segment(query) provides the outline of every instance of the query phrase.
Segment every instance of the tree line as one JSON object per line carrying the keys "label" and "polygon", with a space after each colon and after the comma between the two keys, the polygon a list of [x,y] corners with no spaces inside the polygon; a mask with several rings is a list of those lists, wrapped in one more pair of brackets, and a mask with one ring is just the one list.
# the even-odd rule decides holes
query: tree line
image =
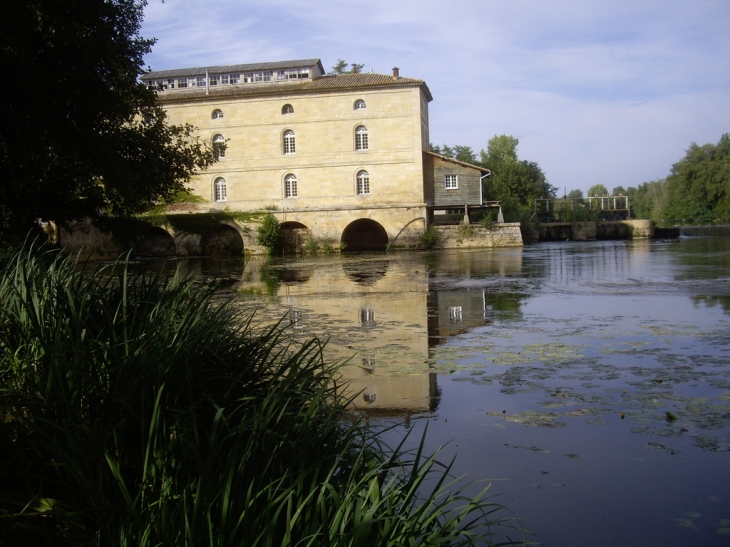
{"label": "tree line", "polygon": [[[730,133],[724,133],[717,144],[699,145],[693,142],[687,150],[685,157],[673,165],[668,176],[663,179],[645,182],[635,187],[618,186],[612,190],[612,196],[627,195],[631,206],[631,217],[644,219],[692,222],[704,222],[730,219]],[[608,191],[602,184],[592,186],[588,191],[588,196],[608,195]],[[573,190],[566,195],[570,198],[584,198],[581,190]]]}

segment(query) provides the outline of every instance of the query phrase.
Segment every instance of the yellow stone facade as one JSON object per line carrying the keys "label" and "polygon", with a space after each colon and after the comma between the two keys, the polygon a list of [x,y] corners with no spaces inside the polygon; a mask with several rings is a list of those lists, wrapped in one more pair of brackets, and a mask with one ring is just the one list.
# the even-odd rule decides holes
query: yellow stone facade
{"label": "yellow stone facade", "polygon": [[[400,77],[395,68],[393,76],[367,73],[320,77],[321,65],[317,59],[308,79],[282,82],[275,81],[212,87],[160,90],[158,97],[172,124],[190,124],[197,127],[202,138],[211,143],[225,141],[225,148],[218,162],[209,170],[194,177],[190,190],[207,200],[196,209],[207,212],[222,210],[237,211],[273,210],[281,222],[296,222],[310,230],[314,236],[340,241],[348,226],[361,219],[369,219],[384,229],[388,243],[406,247],[415,246],[427,220],[423,168],[423,152],[428,149],[428,104],[432,96],[422,80]],[[176,70],[147,74],[148,82],[161,82]],[[293,151],[284,136],[291,133],[294,140]],[[292,177],[295,181],[295,196],[292,186]]]}

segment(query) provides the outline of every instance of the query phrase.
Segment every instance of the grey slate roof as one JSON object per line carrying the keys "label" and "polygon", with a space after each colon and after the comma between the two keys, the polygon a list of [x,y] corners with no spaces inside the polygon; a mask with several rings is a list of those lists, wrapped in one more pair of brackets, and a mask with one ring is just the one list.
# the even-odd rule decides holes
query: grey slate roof
{"label": "grey slate roof", "polygon": [[251,72],[262,70],[278,70],[300,68],[306,68],[317,65],[324,72],[320,59],[310,59],[247,64],[225,65],[187,68],[155,71],[153,71],[140,77],[141,81],[181,77],[190,77],[205,74],[206,69],[210,75]]}
{"label": "grey slate roof", "polygon": [[[428,101],[434,100],[425,82],[419,79],[402,77],[396,78],[388,75],[369,73],[358,73],[356,74],[328,75],[311,80],[303,80],[257,83],[245,83],[211,87],[206,95],[204,88],[196,88],[178,89],[174,91],[159,91],[157,96],[161,103],[204,101],[247,96],[308,94],[321,92],[354,89],[393,87],[420,87]],[[162,78],[156,75],[153,79]]]}

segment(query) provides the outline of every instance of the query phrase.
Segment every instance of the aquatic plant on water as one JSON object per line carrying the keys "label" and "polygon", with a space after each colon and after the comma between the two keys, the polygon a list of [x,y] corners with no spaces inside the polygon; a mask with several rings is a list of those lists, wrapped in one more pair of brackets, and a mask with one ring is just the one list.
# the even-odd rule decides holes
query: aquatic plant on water
{"label": "aquatic plant on water", "polygon": [[467,498],[449,476],[450,468],[423,454],[423,440],[415,454],[387,449],[364,423],[347,415],[335,365],[326,363],[322,346],[316,338],[296,346],[280,326],[256,330],[247,311],[213,300],[214,286],[195,278],[136,276],[124,262],[90,275],[79,271],[71,261],[57,254],[25,247],[4,260],[0,277],[0,545],[226,545],[444,545],[497,544],[510,533],[522,537],[505,510],[485,497]]}

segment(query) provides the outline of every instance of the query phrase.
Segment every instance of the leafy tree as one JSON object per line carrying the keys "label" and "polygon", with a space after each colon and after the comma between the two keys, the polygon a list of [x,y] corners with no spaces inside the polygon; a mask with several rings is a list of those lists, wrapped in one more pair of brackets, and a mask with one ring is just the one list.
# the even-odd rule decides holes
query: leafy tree
{"label": "leafy tree", "polygon": [[589,188],[587,195],[589,197],[600,197],[609,195],[607,188],[602,184],[595,184]]}
{"label": "leafy tree", "polygon": [[707,144],[702,146],[692,143],[683,159],[674,164],[666,181],[667,191],[667,207],[666,214],[670,219],[685,220],[709,220],[730,218],[730,133],[725,133],[721,138],[717,145]]}
{"label": "leafy tree", "polygon": [[463,162],[473,164],[477,163],[477,159],[475,154],[472,148],[468,146],[455,145],[453,150],[455,159]]}
{"label": "leafy tree", "polygon": [[567,197],[573,199],[580,199],[584,198],[582,190],[578,189],[576,189],[569,192],[568,191]]}
{"label": "leafy tree", "polygon": [[349,70],[346,69],[350,66],[346,61],[342,59],[338,59],[338,62],[332,68],[331,72],[328,74],[338,74],[357,73],[361,73],[365,65],[363,64],[352,64],[352,68]]}
{"label": "leafy tree", "polygon": [[667,202],[666,181],[662,179],[641,184],[638,188],[630,187],[626,190],[630,205],[632,217],[642,219],[651,219],[658,221],[664,219]]}
{"label": "leafy tree", "polygon": [[625,195],[623,196],[627,195],[627,190],[622,186],[618,186],[613,189],[613,190],[611,195],[614,196]]}
{"label": "leafy tree", "polygon": [[0,66],[5,74],[12,75],[13,82],[4,89],[3,122],[0,133],[0,237],[7,239],[25,234],[41,220],[62,223],[86,217],[94,219],[104,215],[129,216],[149,210],[157,202],[183,190],[193,171],[207,167],[216,161],[209,147],[195,137],[191,126],[172,126],[167,123],[164,111],[155,105],[155,93],[137,81],[143,70],[143,56],[150,51],[154,41],[141,38],[139,34],[144,2],[136,0],[30,0],[26,2],[1,2],[0,7]]}
{"label": "leafy tree", "polygon": [[455,158],[455,153],[453,148],[448,146],[449,145],[444,144],[441,148],[441,154],[445,156],[453,158],[454,156]]}
{"label": "leafy tree", "polygon": [[[491,181],[486,190],[485,195],[490,199],[503,201],[503,207],[506,219],[510,221],[509,214],[510,208],[515,211],[511,218],[516,220],[523,215],[518,211],[529,211],[533,209],[534,199],[555,197],[556,190],[547,180],[544,173],[536,162],[518,159],[517,152],[518,139],[509,135],[495,135],[488,143],[487,151],[480,150],[481,164],[492,171]],[[511,205],[507,206],[508,201]]]}

